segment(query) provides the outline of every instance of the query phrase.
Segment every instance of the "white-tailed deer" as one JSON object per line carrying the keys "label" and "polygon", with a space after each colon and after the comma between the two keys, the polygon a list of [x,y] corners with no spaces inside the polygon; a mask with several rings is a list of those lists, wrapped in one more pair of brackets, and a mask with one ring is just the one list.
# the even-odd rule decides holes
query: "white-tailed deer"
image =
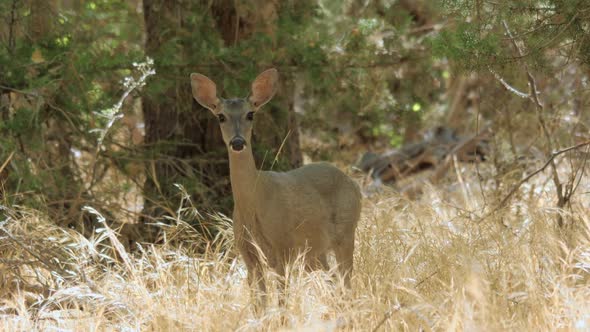
{"label": "white-tailed deer", "polygon": [[278,75],[276,69],[269,69],[260,74],[252,84],[250,98],[222,99],[217,96],[215,83],[203,75],[194,73],[190,76],[193,96],[199,104],[208,109],[218,118],[223,138],[228,150],[231,183],[234,202],[233,225],[236,244],[247,266],[249,284],[257,284],[263,295],[266,291],[262,268],[262,260],[256,245],[267,259],[268,265],[280,275],[284,276],[286,264],[298,254],[305,254],[305,264],[308,269],[328,269],[327,255],[332,249],[335,254],[339,271],[343,277],[346,285],[350,287],[350,280],[353,267],[353,257],[355,233],[361,210],[361,194],[357,184],[337,168],[327,163],[314,163],[287,172],[257,171],[252,152],[251,137],[254,114],[272,98],[277,89]]}

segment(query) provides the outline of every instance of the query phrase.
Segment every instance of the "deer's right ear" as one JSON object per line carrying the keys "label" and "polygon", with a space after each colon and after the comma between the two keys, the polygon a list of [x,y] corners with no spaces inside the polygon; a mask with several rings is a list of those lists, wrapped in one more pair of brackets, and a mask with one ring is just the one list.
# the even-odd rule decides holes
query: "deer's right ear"
{"label": "deer's right ear", "polygon": [[208,109],[214,113],[218,112],[217,107],[218,109],[219,100],[216,94],[216,84],[212,80],[205,76],[201,74],[195,73],[190,74],[192,93],[194,98],[199,104]]}

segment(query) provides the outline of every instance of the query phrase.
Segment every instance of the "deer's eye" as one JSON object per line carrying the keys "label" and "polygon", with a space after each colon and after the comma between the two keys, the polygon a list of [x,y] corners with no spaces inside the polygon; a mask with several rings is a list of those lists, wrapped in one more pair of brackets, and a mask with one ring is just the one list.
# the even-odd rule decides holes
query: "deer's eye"
{"label": "deer's eye", "polygon": [[221,123],[225,122],[226,118],[225,115],[221,114],[218,114],[217,116],[220,123]]}
{"label": "deer's eye", "polygon": [[254,117],[254,112],[248,112],[246,116],[246,119],[250,121],[252,121]]}

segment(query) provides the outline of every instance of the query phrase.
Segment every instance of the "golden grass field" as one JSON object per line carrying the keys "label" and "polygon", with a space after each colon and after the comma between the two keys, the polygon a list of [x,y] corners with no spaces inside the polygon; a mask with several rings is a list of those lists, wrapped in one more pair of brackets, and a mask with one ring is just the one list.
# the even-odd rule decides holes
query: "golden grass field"
{"label": "golden grass field", "polygon": [[[137,253],[129,254],[117,239],[113,230],[105,229],[89,240],[73,232],[57,228],[38,211],[18,207],[4,208],[7,219],[1,220],[0,331],[15,331],[295,331],[432,331],[579,331],[590,330],[590,181],[582,180],[569,210],[555,211],[551,184],[542,174],[525,184],[508,205],[492,215],[486,216],[503,196],[489,183],[479,183],[474,168],[468,167],[450,176],[450,182],[436,188],[427,187],[421,197],[411,201],[386,188],[364,199],[362,216],[357,232],[354,275],[351,292],[343,291],[339,283],[323,272],[306,273],[296,263],[291,269],[287,305],[279,308],[276,289],[266,311],[258,314],[254,311],[243,263],[228,247],[231,243],[231,227],[220,217],[204,216],[223,230],[215,242],[207,245],[179,219],[169,227],[165,244],[145,246]],[[566,227],[554,226],[557,213],[565,215]],[[504,183],[499,190],[506,192],[512,184]]]}

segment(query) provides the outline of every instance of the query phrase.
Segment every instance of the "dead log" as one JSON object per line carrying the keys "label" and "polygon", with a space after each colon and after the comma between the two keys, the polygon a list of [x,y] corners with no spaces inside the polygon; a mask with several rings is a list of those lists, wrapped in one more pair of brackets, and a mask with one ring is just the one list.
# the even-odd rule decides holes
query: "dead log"
{"label": "dead log", "polygon": [[488,154],[488,140],[491,132],[488,128],[475,135],[460,136],[451,128],[440,126],[435,128],[427,134],[423,141],[409,144],[399,149],[380,155],[370,152],[365,153],[357,165],[363,172],[369,173],[374,180],[379,180],[384,183],[393,184],[403,179],[424,171],[434,169],[433,180],[438,181],[446,172],[449,166],[449,157],[454,156],[461,162],[478,162],[485,161]]}

